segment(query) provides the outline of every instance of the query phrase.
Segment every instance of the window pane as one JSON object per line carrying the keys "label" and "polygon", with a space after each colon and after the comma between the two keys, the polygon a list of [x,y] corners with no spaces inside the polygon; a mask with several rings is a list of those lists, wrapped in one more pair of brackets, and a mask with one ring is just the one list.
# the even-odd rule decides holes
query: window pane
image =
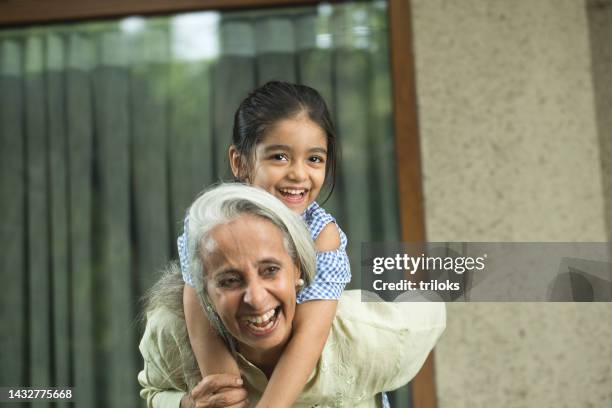
{"label": "window pane", "polygon": [[201,189],[230,176],[226,154],[231,138],[234,111],[249,91],[272,78],[311,85],[323,95],[332,111],[343,152],[333,196],[324,191],[318,201],[335,217],[348,236],[354,288],[360,287],[360,244],[365,241],[395,241],[399,239],[390,81],[385,2],[377,1],[301,7],[229,12],[198,12],[155,18],[131,17],[116,21],[35,27],[0,31],[0,145],[2,168],[3,242],[11,242],[1,274],[9,287],[0,307],[16,311],[5,329],[14,334],[2,356],[1,384],[75,385],[78,406],[133,406],[138,404],[135,376],[141,365],[136,347],[140,334],[134,323],[141,306],[134,301],[156,280],[158,270],[176,255],[175,242],[187,207]]}

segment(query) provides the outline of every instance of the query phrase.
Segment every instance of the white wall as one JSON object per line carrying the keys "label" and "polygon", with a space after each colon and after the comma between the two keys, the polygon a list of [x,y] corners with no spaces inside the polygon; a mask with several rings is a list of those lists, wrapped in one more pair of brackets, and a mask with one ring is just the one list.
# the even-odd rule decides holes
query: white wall
{"label": "white wall", "polygon": [[[576,0],[412,0],[420,127],[422,146],[427,231],[429,241],[603,241],[607,240],[600,152],[592,72],[586,3]],[[447,330],[436,351],[436,376],[440,408],[477,407],[612,407],[612,304],[476,303],[449,305]]]}

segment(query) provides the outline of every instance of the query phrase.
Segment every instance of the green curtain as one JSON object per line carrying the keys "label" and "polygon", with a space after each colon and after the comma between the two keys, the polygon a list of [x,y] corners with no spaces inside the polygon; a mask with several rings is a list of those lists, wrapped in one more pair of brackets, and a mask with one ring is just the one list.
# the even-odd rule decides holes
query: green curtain
{"label": "green curtain", "polygon": [[[273,78],[309,84],[321,92],[333,111],[343,152],[336,190],[325,205],[348,234],[354,287],[360,287],[360,243],[367,241],[397,241],[399,237],[386,22],[387,11],[384,1],[314,7],[221,13],[193,13],[188,15],[29,28],[0,31],[0,205],[2,248],[0,273],[5,288],[0,300],[2,331],[0,335],[0,385],[74,386],[77,407],[140,407],[136,375],[142,364],[137,347],[142,328],[139,298],[155,279],[160,268],[176,255],[175,243],[187,207],[201,189],[229,176],[227,157],[235,108],[251,89]],[[185,52],[184,33],[201,49],[202,53]],[[408,406],[406,394],[396,394],[394,406]],[[37,408],[52,404],[33,403]]]}

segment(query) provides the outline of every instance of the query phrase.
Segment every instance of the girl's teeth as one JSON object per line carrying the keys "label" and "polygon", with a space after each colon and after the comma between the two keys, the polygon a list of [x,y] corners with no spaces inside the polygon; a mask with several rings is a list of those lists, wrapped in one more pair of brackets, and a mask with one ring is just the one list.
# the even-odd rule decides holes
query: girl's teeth
{"label": "girl's teeth", "polygon": [[304,192],[304,190],[300,190],[286,189],[282,189],[284,190],[280,190],[284,193],[294,195],[303,194]]}

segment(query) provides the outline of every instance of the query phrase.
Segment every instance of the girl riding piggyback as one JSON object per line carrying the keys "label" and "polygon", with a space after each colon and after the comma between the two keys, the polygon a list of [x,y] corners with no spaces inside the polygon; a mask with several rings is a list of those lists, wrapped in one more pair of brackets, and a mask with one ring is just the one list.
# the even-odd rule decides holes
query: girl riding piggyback
{"label": "girl riding piggyback", "polygon": [[[335,315],[338,300],[351,277],[348,258],[345,251],[347,240],[332,216],[317,204],[316,200],[325,184],[333,191],[338,149],[334,127],[326,103],[317,91],[307,86],[274,81],[257,88],[244,99],[235,113],[232,144],[229,148],[229,161],[233,175],[239,181],[258,186],[276,197],[292,210],[302,216],[310,231],[317,250],[317,270],[313,282],[298,281],[300,288],[292,336],[273,372],[264,374],[270,379],[257,407],[290,407],[301,392],[321,355]],[[193,285],[185,247],[187,241],[186,232],[177,240],[185,285],[183,297],[185,317],[191,345],[203,378],[212,374],[234,374],[239,383],[240,374],[236,361],[224,342],[216,333],[204,314]],[[283,318],[282,309],[269,305],[257,305],[257,300],[244,297],[244,310],[248,310],[240,321],[240,332],[256,341],[265,341],[265,337],[273,335],[276,320]],[[238,289],[245,284],[238,279],[233,280],[223,279],[222,282],[208,281],[209,290],[229,291]],[[195,387],[186,403],[197,402],[199,387]],[[234,406],[230,400],[226,406]]]}

